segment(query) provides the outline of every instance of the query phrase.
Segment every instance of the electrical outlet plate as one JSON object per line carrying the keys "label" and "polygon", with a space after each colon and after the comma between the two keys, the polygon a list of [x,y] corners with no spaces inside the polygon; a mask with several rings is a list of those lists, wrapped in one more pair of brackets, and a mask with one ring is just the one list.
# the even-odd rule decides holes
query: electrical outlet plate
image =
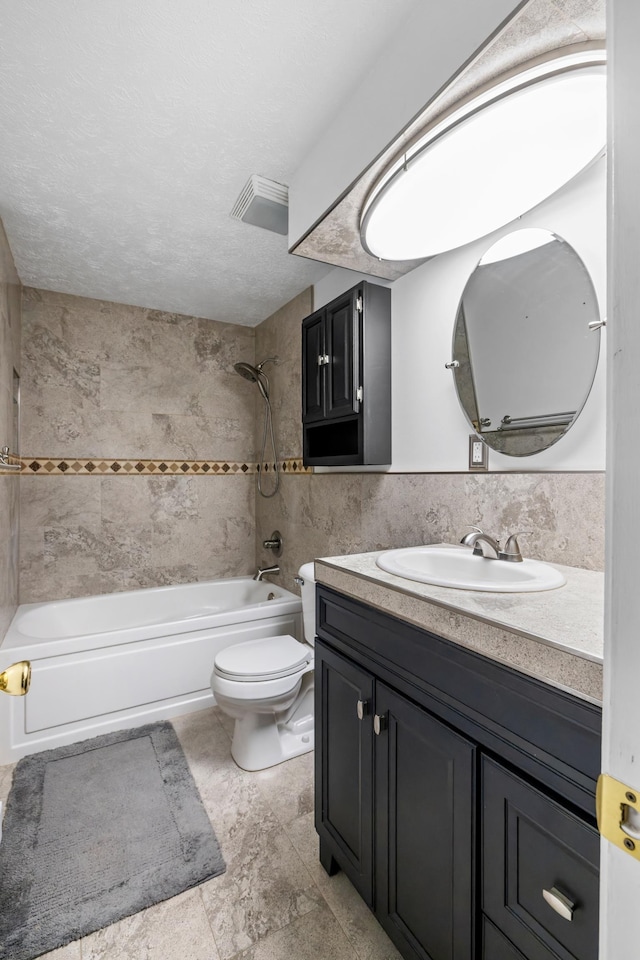
{"label": "electrical outlet plate", "polygon": [[488,471],[488,447],[477,435],[473,434],[469,436],[469,471]]}

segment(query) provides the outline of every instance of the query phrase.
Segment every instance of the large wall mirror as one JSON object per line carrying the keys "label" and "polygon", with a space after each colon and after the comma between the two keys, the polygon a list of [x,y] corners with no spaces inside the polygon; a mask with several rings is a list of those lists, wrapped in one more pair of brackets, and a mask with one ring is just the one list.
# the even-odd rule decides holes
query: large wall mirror
{"label": "large wall mirror", "polygon": [[599,310],[595,291],[585,265],[570,245],[555,234],[541,229],[526,229],[510,233],[489,248],[466,283],[458,309],[453,338],[453,371],[459,401],[472,427],[490,447],[506,455],[519,457],[535,454],[557,442],[573,424],[587,400],[597,368],[600,345]]}

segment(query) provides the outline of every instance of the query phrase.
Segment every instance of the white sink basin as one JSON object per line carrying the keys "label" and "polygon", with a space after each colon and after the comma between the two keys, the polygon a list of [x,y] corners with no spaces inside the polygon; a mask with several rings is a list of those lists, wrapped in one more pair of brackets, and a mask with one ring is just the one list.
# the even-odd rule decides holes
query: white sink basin
{"label": "white sink basin", "polygon": [[472,548],[465,546],[434,545],[413,547],[386,551],[375,561],[382,570],[410,580],[458,589],[495,592],[521,593],[554,589],[567,583],[564,577],[555,567],[528,558],[520,562],[487,559],[473,555]]}

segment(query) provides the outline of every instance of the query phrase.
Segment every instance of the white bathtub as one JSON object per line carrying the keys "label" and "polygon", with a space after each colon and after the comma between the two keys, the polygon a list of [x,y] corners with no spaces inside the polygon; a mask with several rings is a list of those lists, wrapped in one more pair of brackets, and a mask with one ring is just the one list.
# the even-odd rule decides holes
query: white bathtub
{"label": "white bathtub", "polygon": [[32,687],[27,697],[0,696],[0,764],[10,763],[28,754],[114,730],[170,717],[209,706],[215,702],[209,684],[216,652],[231,644],[285,633],[303,639],[301,599],[279,586],[245,578],[236,578],[20,606],[0,647],[0,672],[16,660],[32,661]]}

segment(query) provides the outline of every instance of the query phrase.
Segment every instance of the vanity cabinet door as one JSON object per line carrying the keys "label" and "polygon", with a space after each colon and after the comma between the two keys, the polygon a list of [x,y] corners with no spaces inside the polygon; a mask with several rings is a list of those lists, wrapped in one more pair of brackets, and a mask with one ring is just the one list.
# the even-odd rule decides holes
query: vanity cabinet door
{"label": "vanity cabinet door", "polygon": [[[322,862],[328,867],[327,859],[334,860],[342,868],[368,905],[373,906],[373,735],[372,714],[374,683],[372,675],[326,647],[317,639],[315,648],[316,782],[316,829],[320,837]],[[322,846],[331,851],[329,858]]]}
{"label": "vanity cabinet door", "polygon": [[468,960],[472,956],[474,920],[473,914],[474,828],[475,745],[422,709],[381,683],[376,684],[376,714],[381,718],[375,748],[376,776],[376,915],[404,956],[430,960]]}
{"label": "vanity cabinet door", "polygon": [[494,761],[484,757],[482,763],[482,794],[483,816],[482,848],[483,864],[483,911],[528,960],[598,960],[599,836],[595,828],[555,800]]}

